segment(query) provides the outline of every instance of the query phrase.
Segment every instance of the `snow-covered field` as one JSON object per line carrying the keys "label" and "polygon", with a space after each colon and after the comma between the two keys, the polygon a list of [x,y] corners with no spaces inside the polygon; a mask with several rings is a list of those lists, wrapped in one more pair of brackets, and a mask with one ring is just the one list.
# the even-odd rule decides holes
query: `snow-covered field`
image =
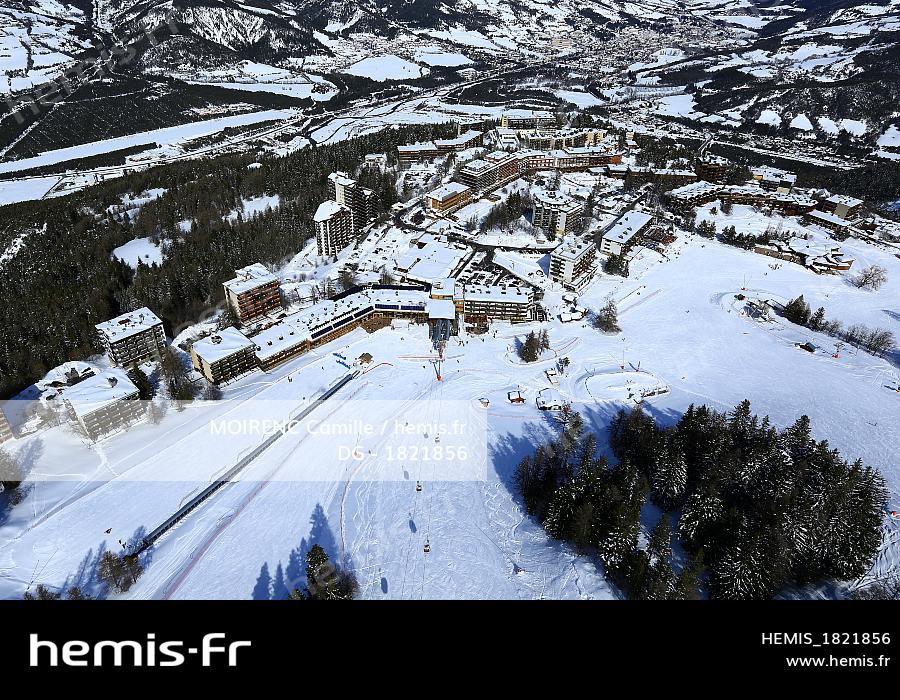
{"label": "snow-covered field", "polygon": [[353,75],[364,77],[380,82],[388,80],[401,80],[420,77],[428,73],[427,69],[393,55],[384,55],[382,56],[368,57],[346,68],[343,72]]}
{"label": "snow-covered field", "polygon": [[[890,280],[878,293],[855,289],[842,276],[818,276],[796,264],[771,267],[772,259],[693,236],[681,238],[662,255],[643,249],[631,263],[631,278],[600,277],[577,303],[596,310],[610,294],[618,301],[621,334],[601,335],[585,322],[549,322],[552,350],[531,366],[519,363],[512,346],[531,326],[495,325],[487,336],[459,338],[448,344],[441,383],[436,380],[424,327],[358,331],[268,373],[251,375],[225,389],[226,401],[168,413],[160,425],[142,424],[90,447],[59,426],[12,443],[31,469],[31,490],[0,528],[0,596],[18,597],[29,583],[83,582],[78,572],[102,550],[150,529],[259,440],[259,436],[213,437],[208,426],[213,417],[283,419],[286,406],[300,406],[345,372],[329,353],[339,351],[351,359],[369,351],[374,363],[309,418],[349,426],[407,415],[421,422],[467,422],[463,443],[469,464],[485,463],[484,478],[448,480],[435,464],[410,458],[390,459],[391,440],[358,427],[340,438],[300,431],[285,436],[249,466],[239,482],[228,485],[155,545],[144,577],[128,595],[141,598],[224,598],[279,597],[301,577],[303,552],[315,542],[355,570],[367,598],[518,598],[617,596],[593,564],[546,537],[538,524],[525,517],[511,480],[516,462],[559,427],[553,418],[535,409],[535,394],[549,385],[544,373],[562,355],[572,362],[558,389],[601,434],[617,409],[642,390],[667,386],[670,392],[644,400],[644,407],[664,423],[672,422],[692,402],[727,409],[745,398],[781,427],[807,413],[817,438],[825,438],[848,459],[860,458],[883,471],[891,490],[891,509],[900,505],[899,427],[898,358],[883,359],[845,349],[837,359],[825,350],[811,355],[795,347],[809,338],[827,350],[833,341],[785,322],[759,323],[741,315],[733,300],[738,292],[782,301],[802,293],[813,307],[823,305],[827,317],[885,327],[900,335],[900,261],[889,252],[852,239],[841,244],[858,267],[876,263],[888,268]],[[897,522],[886,517],[886,544],[873,574],[889,571],[897,560]],[[560,292],[550,290],[544,301],[555,320],[562,308]],[[338,445],[359,449],[360,460],[340,459]],[[527,404],[508,404],[506,392],[520,388]],[[745,213],[735,208],[736,225]],[[430,435],[420,444],[435,447]]]}
{"label": "snow-covered field", "polygon": [[40,199],[46,195],[59,180],[59,176],[48,176],[6,181],[0,182],[0,206],[16,202]]}
{"label": "snow-covered field", "polygon": [[149,238],[138,238],[114,249],[112,255],[116,258],[126,263],[133,268],[136,268],[138,261],[145,265],[149,265],[154,264],[161,265],[163,260],[163,253],[160,247],[152,242]]}

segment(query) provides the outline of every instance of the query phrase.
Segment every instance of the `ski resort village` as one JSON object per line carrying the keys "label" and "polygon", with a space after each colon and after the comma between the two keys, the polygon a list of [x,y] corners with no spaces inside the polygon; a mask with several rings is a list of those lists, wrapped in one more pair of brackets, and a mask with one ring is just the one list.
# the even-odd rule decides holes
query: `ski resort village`
{"label": "ski resort village", "polygon": [[[4,510],[0,522],[0,591],[4,595],[278,599],[305,594],[310,556],[326,557],[339,573],[334,594],[376,599],[465,597],[528,598],[847,596],[892,575],[898,554],[900,361],[894,338],[900,325],[900,224],[878,215],[862,200],[805,182],[800,175],[768,165],[748,167],[708,152],[709,141],[688,146],[558,112],[509,108],[497,119],[448,123],[442,135],[364,154],[321,177],[321,200],[310,205],[313,236],[286,258],[249,260],[220,283],[216,305],[177,327],[162,318],[168,310],[123,299],[124,313],[96,320],[90,349],[50,369],[3,405]],[[826,519],[860,534],[850,545],[816,534],[829,553],[815,566],[798,557],[787,566],[809,572],[750,584],[731,570],[762,565],[764,543],[754,538],[749,562],[702,530],[720,515],[701,498],[717,488],[702,461],[709,440],[759,442],[736,469],[749,505],[737,539],[767,507],[753,501],[752,489],[803,490],[796,460],[826,459],[841,474],[843,497],[824,491],[796,516],[813,531]],[[147,239],[129,265],[138,277],[178,251],[178,243]],[[128,215],[139,226],[168,194],[161,188],[137,198]],[[650,563],[639,584],[625,574],[638,555]],[[262,209],[250,197],[237,212],[256,222]],[[279,197],[267,198],[265,216],[278,212]],[[779,547],[791,548],[792,531],[782,531]]]}
{"label": "ski resort village", "polygon": [[684,0],[559,2],[269,3],[71,5],[23,0],[0,14],[0,460],[0,599],[231,600],[368,599],[860,599],[900,597],[900,121],[897,64],[897,0],[871,4]]}

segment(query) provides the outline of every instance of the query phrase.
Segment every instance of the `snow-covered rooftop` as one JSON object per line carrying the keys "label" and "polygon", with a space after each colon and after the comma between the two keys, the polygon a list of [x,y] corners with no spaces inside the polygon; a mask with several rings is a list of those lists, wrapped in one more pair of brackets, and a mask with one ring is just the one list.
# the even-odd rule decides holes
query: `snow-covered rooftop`
{"label": "snow-covered rooftop", "polygon": [[240,350],[247,347],[252,347],[254,343],[240,331],[232,326],[216,332],[209,336],[195,342],[192,346],[193,351],[209,365]]}
{"label": "snow-covered rooftop", "polygon": [[844,227],[849,226],[850,222],[832,213],[818,210],[814,210],[808,213],[811,218],[819,220],[835,226]]}
{"label": "snow-covered rooftop", "polygon": [[96,325],[97,330],[106,337],[108,341],[114,342],[145,331],[161,323],[160,319],[146,307],[142,307]]}
{"label": "snow-covered rooftop", "polygon": [[525,288],[513,285],[465,285],[463,293],[465,301],[478,302],[497,302],[527,304],[530,300],[530,296]]}
{"label": "snow-covered rooftop", "polygon": [[277,282],[278,278],[263,265],[258,262],[240,269],[236,270],[236,277],[224,283],[225,288],[235,294],[240,294],[265,284],[273,282]]}
{"label": "snow-covered rooftop", "polygon": [[451,319],[455,318],[456,312],[456,308],[452,299],[430,299],[427,303],[428,313],[430,319]]}
{"label": "snow-covered rooftop", "polygon": [[444,201],[456,195],[464,193],[469,191],[469,187],[456,182],[450,182],[445,184],[444,184],[426,194],[426,197],[440,201]]}
{"label": "snow-covered rooftop", "polygon": [[603,238],[609,240],[624,244],[631,240],[632,237],[649,224],[653,216],[645,212],[631,211],[624,215],[618,220],[603,234]]}
{"label": "snow-covered rooftop", "polygon": [[552,251],[552,256],[558,258],[569,260],[577,260],[587,253],[590,249],[594,247],[594,243],[585,239],[573,238],[565,241]]}
{"label": "snow-covered rooftop", "polygon": [[451,147],[462,146],[482,136],[482,132],[473,130],[469,130],[453,138],[447,139],[437,139],[433,142],[435,146],[442,146]]}
{"label": "snow-covered rooftop", "polygon": [[253,336],[251,340],[256,347],[255,354],[259,359],[264,360],[297,346],[311,339],[309,328],[295,315],[281,321]]}
{"label": "snow-covered rooftop", "polygon": [[333,217],[334,215],[343,210],[347,210],[347,207],[332,200],[326,200],[321,203],[317,209],[313,217],[315,222],[323,222]]}
{"label": "snow-covered rooftop", "polygon": [[864,201],[848,195],[833,194],[826,200],[830,203],[841,205],[851,208],[862,205]]}
{"label": "snow-covered rooftop", "polygon": [[75,414],[80,417],[89,415],[115,402],[137,394],[138,390],[123,369],[111,368],[99,374],[89,377],[65,390],[65,400]]}

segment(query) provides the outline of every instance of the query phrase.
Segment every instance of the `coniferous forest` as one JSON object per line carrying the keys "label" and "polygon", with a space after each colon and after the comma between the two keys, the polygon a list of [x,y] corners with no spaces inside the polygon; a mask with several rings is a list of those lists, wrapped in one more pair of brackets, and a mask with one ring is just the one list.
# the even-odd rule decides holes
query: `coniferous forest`
{"label": "coniferous forest", "polygon": [[[258,167],[247,167],[258,159],[251,155],[226,156],[211,160],[186,161],[131,174],[64,197],[20,203],[0,208],[0,248],[22,238],[20,250],[4,262],[0,279],[0,298],[16,302],[5,304],[0,316],[0,398],[8,398],[65,360],[83,359],[97,351],[94,324],[145,304],[163,319],[168,335],[212,308],[223,298],[222,282],[232,277],[235,269],[254,262],[278,264],[298,252],[314,234],[312,216],[326,194],[327,175],[336,170],[355,171],[367,153],[386,152],[392,158],[398,144],[455,135],[456,126],[449,123],[398,127],[336,144],[314,146],[283,157],[263,157]],[[137,271],[110,256],[113,249],[132,239],[146,237],[166,243],[163,265],[139,265]],[[392,172],[363,171],[360,181],[377,192],[382,212],[395,202]],[[281,206],[248,220],[227,218],[229,213],[241,207],[242,200],[263,195],[279,195]],[[166,191],[160,197],[143,206],[133,222],[126,216],[109,216],[107,209],[121,205],[124,198],[158,188]]]}
{"label": "coniferous forest", "polygon": [[[552,537],[572,543],[578,550],[597,557],[605,566],[608,574],[630,598],[670,599],[695,598],[703,594],[722,599],[766,599],[788,588],[830,580],[851,580],[866,573],[879,547],[887,493],[881,473],[857,461],[850,464],[824,440],[813,439],[809,419],[803,415],[790,427],[781,431],[753,413],[746,399],[728,414],[693,404],[673,427],[662,428],[639,407],[627,412],[621,409],[610,425],[610,446],[619,463],[612,467],[597,454],[598,436],[585,430],[579,414],[569,415],[559,438],[541,447],[517,466],[516,479],[528,513],[537,518]],[[662,513],[643,546],[640,542],[641,517],[648,499]]]}

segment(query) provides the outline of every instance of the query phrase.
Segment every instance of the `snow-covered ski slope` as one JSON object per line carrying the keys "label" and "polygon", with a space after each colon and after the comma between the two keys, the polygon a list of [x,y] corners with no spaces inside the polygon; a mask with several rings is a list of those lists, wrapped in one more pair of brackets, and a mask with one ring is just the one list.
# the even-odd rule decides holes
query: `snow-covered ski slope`
{"label": "snow-covered ski slope", "polygon": [[[816,438],[825,438],[848,459],[860,458],[883,471],[891,491],[890,511],[900,505],[900,405],[898,357],[882,359],[846,347],[836,359],[833,340],[782,321],[761,323],[741,315],[736,293],[784,301],[803,293],[812,307],[825,306],[827,317],[900,331],[900,261],[889,252],[852,239],[840,244],[857,268],[876,263],[888,268],[889,283],[876,293],[855,289],[842,276],[819,276],[786,261],[774,270],[772,259],[696,237],[680,239],[667,250],[668,260],[646,249],[631,263],[631,278],[601,277],[578,301],[596,310],[610,293],[618,300],[622,333],[604,336],[582,322],[548,324],[553,350],[531,365],[521,365],[511,347],[531,327],[495,325],[489,335],[450,341],[440,384],[427,357],[431,352],[424,328],[384,329],[370,335],[360,330],[268,374],[254,374],[227,388],[224,404],[168,413],[159,426],[143,424],[90,448],[59,427],[15,443],[31,465],[31,491],[0,528],[0,596],[18,598],[28,584],[91,583],[87,572],[100,551],[152,528],[253,444],[254,436],[211,436],[208,423],[218,410],[236,418],[282,418],[285,405],[300,405],[346,372],[329,353],[339,351],[351,359],[371,352],[374,364],[324,407],[319,419],[330,423],[379,422],[407,413],[413,420],[472,421],[465,445],[470,465],[484,458],[484,477],[450,481],[426,461],[390,460],[384,435],[327,436],[300,432],[287,436],[152,547],[145,575],[128,595],[141,598],[282,598],[292,586],[302,584],[304,551],[317,542],[358,574],[362,595],[374,599],[600,597],[618,596],[591,562],[550,539],[523,511],[511,479],[517,461],[559,428],[554,418],[535,409],[535,393],[550,385],[544,373],[562,354],[572,361],[557,390],[602,434],[618,407],[635,404],[628,395],[666,385],[671,391],[644,400],[645,408],[664,423],[674,421],[690,403],[706,403],[722,411],[749,397],[754,410],[784,427],[804,413],[810,416]],[[885,516],[885,544],[870,577],[895,569],[899,544],[897,521]],[[363,459],[342,461],[335,452],[337,443],[357,447]],[[553,312],[562,310],[560,293],[549,292],[545,301]],[[526,404],[509,404],[507,391],[522,389]],[[822,349],[813,355],[795,347],[809,339]]]}

